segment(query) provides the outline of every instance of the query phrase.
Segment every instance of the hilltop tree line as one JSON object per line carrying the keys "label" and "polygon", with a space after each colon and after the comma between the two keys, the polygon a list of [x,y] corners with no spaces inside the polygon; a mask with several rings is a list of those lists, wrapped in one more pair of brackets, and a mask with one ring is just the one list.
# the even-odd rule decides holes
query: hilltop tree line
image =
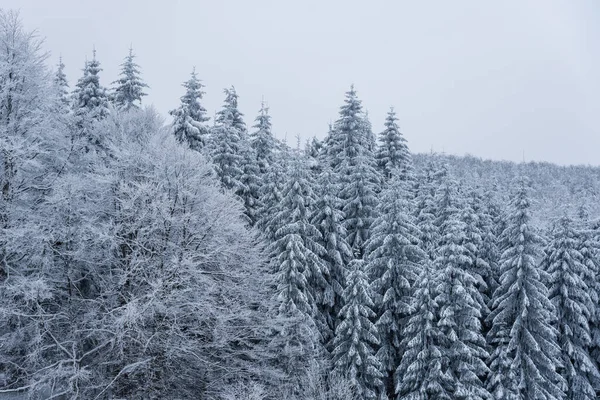
{"label": "hilltop tree line", "polygon": [[585,204],[554,219],[547,230],[532,221],[531,182],[523,176],[512,181],[508,203],[500,189],[458,176],[440,155],[431,154],[414,162],[394,109],[388,111],[383,131],[375,133],[354,87],[350,87],[325,138],[292,147],[274,137],[268,106],[263,102],[251,127],[246,126],[234,86],[224,90],[224,104],[211,122],[203,105],[204,86],[194,68],[183,86],[183,94],[169,124],[141,102],[149,87],[143,80],[132,48],[122,64],[120,77],[109,90],[101,84],[101,65],[95,52],[71,91],[62,61],[55,72],[48,70],[40,38],[24,29],[16,13],[0,12],[0,393],[23,393],[31,398],[78,399],[449,399],[596,399],[600,391],[600,327],[599,284],[600,224]]}

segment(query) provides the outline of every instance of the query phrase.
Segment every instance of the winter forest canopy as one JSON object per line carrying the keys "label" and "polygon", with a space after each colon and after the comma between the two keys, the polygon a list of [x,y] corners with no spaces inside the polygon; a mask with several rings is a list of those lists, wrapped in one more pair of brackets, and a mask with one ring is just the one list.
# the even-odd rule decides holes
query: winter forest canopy
{"label": "winter forest canopy", "polygon": [[496,162],[441,154],[411,154],[393,107],[388,112],[383,131],[374,133],[357,89],[349,85],[324,139],[291,146],[275,137],[267,104],[257,104],[257,116],[249,127],[238,107],[238,94],[233,86],[225,89],[223,106],[212,119],[204,107],[201,71],[193,70],[183,85],[179,106],[170,112],[169,122],[141,102],[151,86],[146,84],[132,48],[124,59],[118,81],[103,82],[100,52],[86,61],[75,86],[69,87],[62,61],[52,69],[39,37],[24,28],[16,12],[0,12],[0,395],[37,399],[334,399],[522,399],[527,400],[596,399],[600,392],[600,218],[600,169],[592,167],[560,167],[553,164]]}

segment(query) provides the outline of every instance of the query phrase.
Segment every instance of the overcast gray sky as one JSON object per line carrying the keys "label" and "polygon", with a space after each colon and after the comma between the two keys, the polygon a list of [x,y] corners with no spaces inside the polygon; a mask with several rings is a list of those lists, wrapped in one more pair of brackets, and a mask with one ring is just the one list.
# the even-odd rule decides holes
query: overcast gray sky
{"label": "overcast gray sky", "polygon": [[2,0],[2,8],[20,9],[26,28],[36,28],[44,36],[54,64],[62,53],[71,84],[80,76],[85,57],[91,57],[93,45],[104,69],[100,79],[106,86],[117,77],[119,65],[132,43],[145,79],[151,87],[146,103],[152,103],[163,115],[176,106],[182,93],[181,85],[194,65],[206,87],[205,106],[212,115],[223,101],[222,89],[233,84],[240,95],[240,108],[251,126],[263,96],[270,106],[275,134],[293,143],[295,135],[325,137],[328,121],[335,120],[345,92],[353,82],[377,132],[381,130],[388,107],[394,105],[412,152],[442,151],[461,155],[468,153],[485,158],[521,161],[524,152],[526,160],[542,160],[565,164],[600,164],[600,0],[417,1],[349,0],[156,1]]}

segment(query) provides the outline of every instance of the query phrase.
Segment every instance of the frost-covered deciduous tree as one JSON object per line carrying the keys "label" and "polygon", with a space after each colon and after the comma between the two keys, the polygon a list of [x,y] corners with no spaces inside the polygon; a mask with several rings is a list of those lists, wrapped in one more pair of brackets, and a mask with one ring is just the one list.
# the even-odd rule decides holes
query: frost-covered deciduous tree
{"label": "frost-covered deciduous tree", "polygon": [[115,114],[93,125],[96,134],[105,137],[111,158],[95,152],[85,156],[94,162],[70,166],[53,184],[52,192],[36,208],[37,220],[22,227],[26,233],[38,232],[42,246],[36,253],[40,260],[12,273],[2,284],[2,325],[9,323],[12,327],[7,343],[15,350],[9,359],[20,379],[8,381],[14,386],[26,387],[32,396],[80,398],[145,398],[168,397],[183,398],[214,397],[230,382],[232,374],[245,382],[269,382],[271,368],[262,362],[269,357],[266,339],[271,323],[266,319],[268,278],[259,251],[242,217],[243,209],[235,198],[222,192],[209,164],[202,156],[181,146],[161,129],[162,121],[150,110],[142,113]]}
{"label": "frost-covered deciduous tree", "polygon": [[206,109],[202,106],[201,101],[204,95],[203,88],[204,86],[198,78],[194,67],[191,73],[190,79],[183,83],[186,92],[180,99],[180,103],[179,107],[169,112],[173,116],[172,131],[175,136],[180,142],[185,143],[192,149],[198,151],[202,151],[207,145],[209,130],[205,124],[209,119],[206,115]]}
{"label": "frost-covered deciduous tree", "polygon": [[402,346],[402,329],[413,310],[413,289],[423,262],[428,257],[419,246],[419,233],[410,214],[406,185],[397,178],[383,192],[378,207],[378,217],[373,224],[371,236],[366,247],[367,270],[373,291],[375,305],[374,310],[377,315],[376,324],[379,334],[380,344],[377,355],[387,376],[387,386],[394,388],[398,383],[393,381],[393,375],[398,367],[404,350]]}
{"label": "frost-covered deciduous tree", "polygon": [[542,398],[550,400],[563,399],[565,382],[558,372],[561,365],[560,349],[557,342],[557,331],[552,325],[555,319],[555,309],[548,297],[548,289],[543,283],[544,273],[537,265],[537,260],[540,256],[543,239],[539,236],[531,225],[530,206],[526,179],[522,178],[518,183],[511,201],[506,228],[500,239],[502,255],[499,263],[501,272],[500,283],[493,296],[491,304],[491,329],[487,336],[488,342],[492,349],[489,362],[490,372],[487,382],[488,389],[496,399],[521,399],[530,400]]}
{"label": "frost-covered deciduous tree", "polygon": [[581,242],[581,238],[573,226],[573,221],[567,217],[563,217],[556,223],[554,236],[546,248],[546,254],[543,264],[550,275],[551,286],[549,290],[549,298],[553,302],[557,315],[558,344],[562,351],[562,365],[559,370],[567,383],[567,399],[596,399],[596,389],[600,387],[600,375],[596,366],[590,355],[589,351],[592,341],[590,327],[597,305],[589,294],[595,290],[594,285],[596,277],[595,271],[589,271],[584,257],[578,248]]}
{"label": "frost-covered deciduous tree", "polygon": [[333,353],[334,371],[338,374],[347,378],[349,383],[360,398],[367,399],[376,399],[384,390],[382,379],[383,375],[381,365],[375,354],[375,348],[379,343],[377,329],[370,319],[376,316],[373,310],[374,304],[363,260],[353,260],[350,265],[344,293],[344,305],[340,312],[341,322],[336,328]]}
{"label": "frost-covered deciduous tree", "polygon": [[143,90],[149,86],[141,80],[139,65],[134,62],[135,56],[131,47],[129,53],[121,65],[121,70],[119,79],[112,83],[116,86],[112,95],[112,99],[118,109],[127,111],[131,109],[139,109],[142,103],[142,97],[147,95]]}

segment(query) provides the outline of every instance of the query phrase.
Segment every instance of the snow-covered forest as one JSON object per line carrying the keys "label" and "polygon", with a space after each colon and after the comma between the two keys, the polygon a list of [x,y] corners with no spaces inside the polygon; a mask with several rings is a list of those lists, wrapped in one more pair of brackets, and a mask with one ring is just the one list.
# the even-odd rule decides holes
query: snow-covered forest
{"label": "snow-covered forest", "polygon": [[224,89],[222,107],[212,119],[204,107],[201,71],[193,70],[182,86],[179,106],[164,117],[142,102],[149,88],[132,50],[125,55],[118,81],[104,82],[100,53],[87,60],[75,86],[69,87],[63,63],[52,65],[39,36],[25,29],[16,12],[0,12],[0,398],[65,399],[216,399],[227,400],[476,399],[571,400],[596,399],[600,392],[600,205],[600,168],[486,161],[473,157],[411,153],[393,108],[388,111],[384,131],[374,132],[357,90],[350,85],[323,139],[289,144],[276,138],[266,103],[257,104],[255,122],[246,125],[234,86]]}

